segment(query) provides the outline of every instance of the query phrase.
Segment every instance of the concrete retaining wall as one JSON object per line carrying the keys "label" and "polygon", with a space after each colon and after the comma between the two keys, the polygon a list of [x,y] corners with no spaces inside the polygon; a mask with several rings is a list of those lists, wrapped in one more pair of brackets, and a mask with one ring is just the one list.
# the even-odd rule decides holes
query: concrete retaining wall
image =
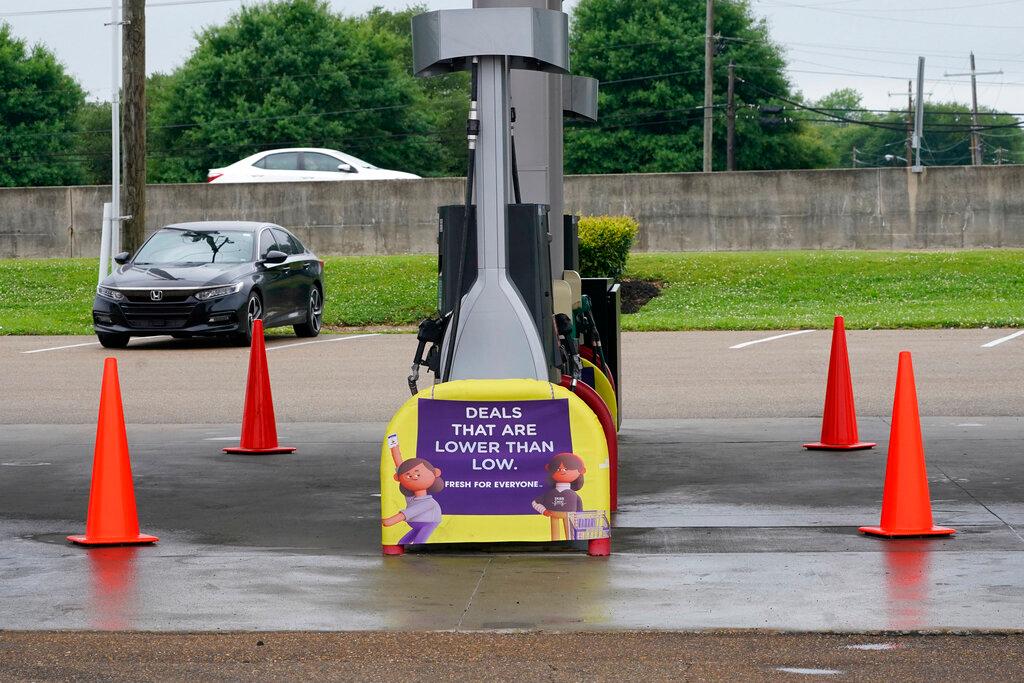
{"label": "concrete retaining wall", "polygon": [[[916,175],[901,169],[878,169],[578,176],[566,178],[565,210],[583,214],[628,214],[638,219],[642,228],[636,251],[803,249],[914,249],[980,247],[1024,247],[1024,166],[936,167]],[[396,181],[318,183],[154,185],[147,189],[147,217],[149,230],[174,222],[219,219],[265,220],[289,227],[319,254],[382,254],[435,252],[436,206],[461,202],[462,180],[452,178]],[[106,187],[0,189],[0,258],[98,255],[102,203],[110,197]]]}

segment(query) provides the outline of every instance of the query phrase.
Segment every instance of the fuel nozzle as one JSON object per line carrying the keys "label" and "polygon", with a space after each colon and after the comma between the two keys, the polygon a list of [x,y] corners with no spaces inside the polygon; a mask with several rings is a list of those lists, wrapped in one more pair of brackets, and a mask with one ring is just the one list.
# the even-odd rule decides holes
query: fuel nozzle
{"label": "fuel nozzle", "polygon": [[555,316],[556,329],[558,333],[559,342],[566,358],[568,367],[564,368],[565,373],[571,377],[577,379],[581,377],[582,373],[582,363],[579,354],[578,344],[574,336],[572,320],[568,315],[560,313]]}
{"label": "fuel nozzle", "polygon": [[[439,371],[440,349],[450,315],[443,316],[435,316],[422,320],[419,325],[417,336],[418,344],[411,368],[411,373],[407,379],[410,391],[414,396],[418,391],[419,368],[422,366],[437,375]],[[431,345],[429,350],[425,349],[429,343]]]}

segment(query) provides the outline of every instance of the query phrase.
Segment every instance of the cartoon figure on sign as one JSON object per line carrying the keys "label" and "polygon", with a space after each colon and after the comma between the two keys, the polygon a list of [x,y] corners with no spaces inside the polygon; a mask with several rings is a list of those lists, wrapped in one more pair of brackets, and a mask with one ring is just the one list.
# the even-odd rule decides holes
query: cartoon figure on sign
{"label": "cartoon figure on sign", "polygon": [[583,501],[577,493],[583,486],[586,469],[582,459],[574,453],[560,453],[552,458],[545,466],[551,486],[533,501],[533,508],[539,513],[549,517],[551,521],[551,533],[553,542],[560,540],[559,526],[564,530],[564,540],[570,539],[569,514],[583,511]]}
{"label": "cartoon figure on sign", "polygon": [[388,443],[396,468],[394,478],[407,502],[406,508],[394,515],[382,519],[383,526],[389,527],[404,521],[412,528],[398,541],[398,545],[425,543],[441,521],[442,513],[439,505],[432,495],[441,491],[444,487],[440,469],[433,467],[426,459],[414,458],[403,461],[396,434],[390,434],[388,438]]}

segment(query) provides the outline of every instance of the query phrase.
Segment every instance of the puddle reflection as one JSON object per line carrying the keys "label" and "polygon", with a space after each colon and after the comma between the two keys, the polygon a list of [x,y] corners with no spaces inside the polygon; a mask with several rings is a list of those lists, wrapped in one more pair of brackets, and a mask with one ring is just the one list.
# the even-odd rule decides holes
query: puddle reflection
{"label": "puddle reflection", "polygon": [[136,554],[139,548],[135,546],[92,548],[88,550],[88,560],[90,572],[90,590],[87,617],[91,627],[100,630],[123,630],[131,628],[136,605]]}
{"label": "puddle reflection", "polygon": [[929,544],[934,542],[927,539],[887,540],[884,553],[890,628],[897,630],[916,629],[925,625],[930,582],[930,555]]}

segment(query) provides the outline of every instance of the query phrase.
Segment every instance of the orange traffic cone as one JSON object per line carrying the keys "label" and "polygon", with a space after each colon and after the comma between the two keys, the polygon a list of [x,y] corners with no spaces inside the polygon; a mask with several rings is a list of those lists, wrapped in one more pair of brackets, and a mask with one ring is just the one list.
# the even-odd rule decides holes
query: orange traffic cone
{"label": "orange traffic cone", "polygon": [[154,543],[157,537],[140,533],[130,465],[127,439],[116,362],[116,358],[105,358],[93,466],[92,479],[85,535],[67,536],[69,541],[86,546]]}
{"label": "orange traffic cone", "polygon": [[813,450],[855,450],[873,448],[876,443],[859,441],[843,316],[835,316],[821,435],[821,441],[814,443],[805,443],[802,447]]}
{"label": "orange traffic cone", "polygon": [[860,531],[868,534],[889,537],[947,535],[956,533],[954,529],[934,526],[930,502],[916,390],[910,352],[904,351],[899,354],[898,369],[880,524],[878,527],[860,527]]}
{"label": "orange traffic cone", "polygon": [[224,453],[241,454],[274,454],[295,452],[296,448],[279,446],[266,355],[262,320],[256,320],[253,325],[250,358],[247,381],[246,395],[241,432],[240,447],[223,448]]}

